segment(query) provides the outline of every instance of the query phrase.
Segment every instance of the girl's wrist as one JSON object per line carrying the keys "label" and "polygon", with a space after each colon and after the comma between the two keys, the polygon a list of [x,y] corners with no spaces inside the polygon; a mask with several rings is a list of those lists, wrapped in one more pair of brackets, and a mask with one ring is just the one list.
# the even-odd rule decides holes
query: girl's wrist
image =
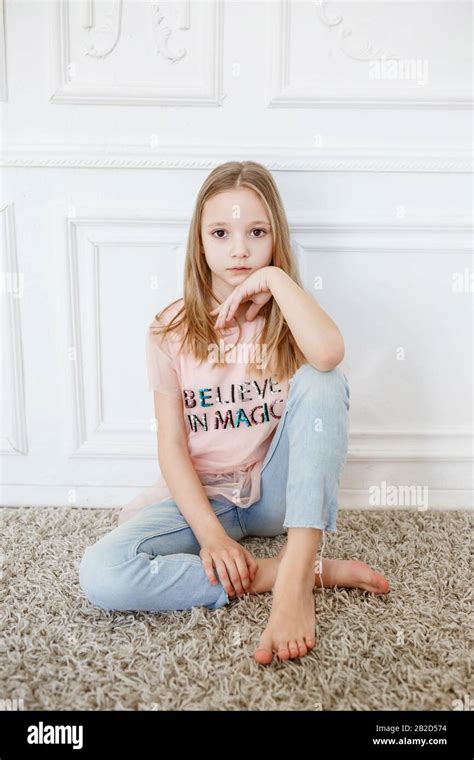
{"label": "girl's wrist", "polygon": [[276,283],[288,275],[279,267],[272,265],[271,264],[268,268],[267,284],[270,290],[273,292],[272,289]]}
{"label": "girl's wrist", "polygon": [[215,519],[206,524],[200,524],[199,535],[195,534],[198,541],[202,548],[205,544],[228,536],[217,517],[214,514]]}

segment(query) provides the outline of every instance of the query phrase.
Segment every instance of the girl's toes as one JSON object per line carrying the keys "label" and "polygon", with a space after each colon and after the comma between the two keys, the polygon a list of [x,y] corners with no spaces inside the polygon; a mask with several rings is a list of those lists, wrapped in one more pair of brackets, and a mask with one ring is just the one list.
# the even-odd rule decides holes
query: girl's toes
{"label": "girl's toes", "polygon": [[299,639],[297,642],[299,650],[299,656],[303,656],[307,654],[307,650],[308,651],[303,639]]}
{"label": "girl's toes", "polygon": [[259,644],[254,653],[255,660],[261,664],[268,664],[272,662],[273,656],[272,638],[269,636],[262,635]]}
{"label": "girl's toes", "polygon": [[289,659],[290,655],[287,644],[281,644],[278,649],[278,657],[283,660]]}
{"label": "girl's toes", "polygon": [[375,570],[364,563],[357,561],[354,564],[354,577],[356,580],[354,585],[364,590],[374,593],[384,593],[386,589],[385,579],[378,573]]}
{"label": "girl's toes", "polygon": [[255,660],[261,664],[270,664],[273,658],[272,651],[264,647],[259,646],[255,651],[254,656]]}
{"label": "girl's toes", "polygon": [[310,635],[306,635],[304,640],[305,640],[306,647],[307,647],[309,651],[310,649],[314,648],[315,644],[315,640],[314,636]]}
{"label": "girl's toes", "polygon": [[296,641],[293,640],[289,642],[289,649],[290,655],[292,658],[300,656],[299,655],[299,649],[298,645]]}
{"label": "girl's toes", "polygon": [[370,576],[367,580],[366,588],[376,593],[386,593],[389,589],[389,585],[387,580],[380,574],[376,570],[371,569]]}

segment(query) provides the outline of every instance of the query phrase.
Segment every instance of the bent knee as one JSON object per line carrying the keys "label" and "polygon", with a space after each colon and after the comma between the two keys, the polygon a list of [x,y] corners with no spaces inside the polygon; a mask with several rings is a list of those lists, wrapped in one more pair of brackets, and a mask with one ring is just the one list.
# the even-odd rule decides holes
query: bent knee
{"label": "bent knee", "polygon": [[93,604],[99,604],[97,594],[100,587],[100,581],[102,576],[100,564],[97,560],[92,545],[86,548],[79,565],[79,583],[82,590],[87,599]]}
{"label": "bent knee", "polygon": [[297,392],[307,398],[313,396],[318,396],[343,397],[347,403],[349,396],[349,391],[347,379],[340,368],[336,367],[328,371],[323,371],[319,370],[309,363],[300,366],[294,375],[292,384],[294,389],[293,392]]}
{"label": "bent knee", "polygon": [[87,547],[79,565],[79,581],[82,591],[89,602],[106,610],[119,609],[121,608],[116,606],[118,602],[115,575],[112,568],[105,566],[103,557],[95,544]]}

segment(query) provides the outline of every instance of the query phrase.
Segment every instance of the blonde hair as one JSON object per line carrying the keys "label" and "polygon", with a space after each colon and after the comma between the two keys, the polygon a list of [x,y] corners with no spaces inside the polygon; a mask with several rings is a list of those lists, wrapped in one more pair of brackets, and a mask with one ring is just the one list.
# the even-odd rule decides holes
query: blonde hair
{"label": "blonde hair", "polygon": [[[198,361],[208,360],[209,345],[217,346],[219,342],[218,332],[214,328],[215,317],[208,314],[213,307],[211,296],[219,303],[223,302],[212,291],[212,273],[205,258],[201,234],[201,223],[204,206],[209,199],[219,193],[244,187],[251,189],[258,195],[268,214],[273,237],[273,247],[271,265],[278,267],[288,274],[302,288],[295,259],[291,253],[289,227],[278,189],[270,172],[262,165],[253,161],[230,161],[217,166],[208,176],[199,190],[189,229],[184,271],[184,303],[168,324],[159,327],[158,331],[163,335],[183,327],[183,338],[180,348],[187,347]],[[271,298],[257,313],[264,317],[264,325],[260,335],[260,343],[267,348],[269,357],[268,364],[271,372],[280,380],[288,379],[306,360],[291,332],[275,299]],[[248,370],[259,375],[264,371],[257,363],[249,362]],[[155,319],[160,321],[168,308],[181,299],[177,299],[156,315]],[[215,361],[216,365],[224,366],[226,361]],[[238,322],[240,339],[242,326]]]}

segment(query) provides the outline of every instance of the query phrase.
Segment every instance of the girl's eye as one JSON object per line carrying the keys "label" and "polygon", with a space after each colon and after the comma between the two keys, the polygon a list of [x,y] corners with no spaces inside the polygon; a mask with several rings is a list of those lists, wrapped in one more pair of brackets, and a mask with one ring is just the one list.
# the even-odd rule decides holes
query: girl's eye
{"label": "girl's eye", "polygon": [[[218,233],[225,233],[225,230],[221,229],[218,229],[212,232],[212,236],[216,236],[216,234],[218,239],[223,239],[223,236],[217,234]],[[253,232],[257,231],[263,233],[263,235],[258,235],[257,238],[260,238],[265,236],[266,232],[267,231],[261,228],[254,228]]]}

